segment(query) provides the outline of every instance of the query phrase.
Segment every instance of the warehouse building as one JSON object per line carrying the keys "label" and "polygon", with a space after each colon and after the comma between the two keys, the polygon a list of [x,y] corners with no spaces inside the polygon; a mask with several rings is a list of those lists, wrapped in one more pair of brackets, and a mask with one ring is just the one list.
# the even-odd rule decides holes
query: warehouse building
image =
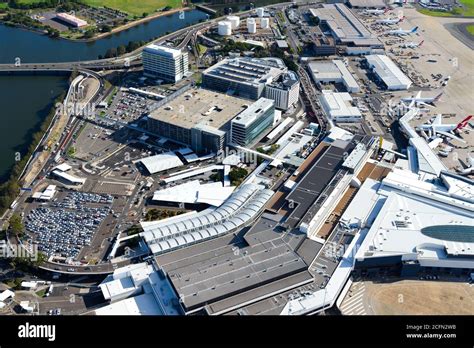
{"label": "warehouse building", "polygon": [[371,72],[373,72],[375,79],[382,83],[388,90],[406,90],[410,88],[412,82],[398,67],[388,56],[384,55],[366,55],[366,61],[367,65]]}
{"label": "warehouse building", "polygon": [[148,130],[160,136],[161,136],[190,147],[197,153],[202,154],[214,152],[215,153],[223,149],[226,139],[226,134],[230,129],[230,123],[232,119],[246,109],[253,102],[244,99],[203,89],[190,89],[151,112],[148,116]]}
{"label": "warehouse building", "polygon": [[360,91],[360,87],[355,79],[349,71],[343,61],[339,60],[334,60],[330,61],[317,61],[309,63],[308,67],[315,82],[323,84],[329,83],[338,84],[342,84],[348,92],[352,93],[356,93]]}
{"label": "warehouse building", "polygon": [[144,75],[149,77],[161,79],[167,82],[175,83],[185,77],[188,72],[188,55],[186,52],[182,52],[181,50],[159,45],[152,44],[145,47],[142,54]]}
{"label": "warehouse building", "polygon": [[387,7],[383,0],[348,0],[348,3],[351,8],[358,9],[381,9]]}
{"label": "warehouse building", "polygon": [[277,58],[260,58],[239,57],[235,58],[229,58],[225,59],[204,71],[202,75],[202,86],[207,89],[216,90],[221,92],[246,98],[256,100],[263,97],[266,85],[276,81],[279,76],[287,72],[287,68],[281,59]]}
{"label": "warehouse building", "polygon": [[319,98],[323,110],[328,117],[335,122],[345,123],[354,122],[360,122],[362,119],[362,115],[359,109],[351,104],[352,102],[352,97],[347,93],[337,93],[327,90],[323,90]]}
{"label": "warehouse building", "polygon": [[247,146],[255,141],[267,129],[274,123],[276,114],[275,109],[274,101],[270,99],[261,98],[231,121],[231,143],[243,146]]}
{"label": "warehouse building", "polygon": [[72,26],[72,27],[79,28],[84,27],[88,25],[87,21],[81,19],[73,15],[66,13],[58,13],[57,12],[56,17],[59,21],[64,22]]}

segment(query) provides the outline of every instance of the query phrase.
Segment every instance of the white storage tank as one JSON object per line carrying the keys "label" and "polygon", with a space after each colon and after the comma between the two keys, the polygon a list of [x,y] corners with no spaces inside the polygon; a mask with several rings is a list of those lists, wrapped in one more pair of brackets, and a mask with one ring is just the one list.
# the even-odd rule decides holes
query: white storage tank
{"label": "white storage tank", "polygon": [[228,16],[226,19],[226,21],[229,21],[231,23],[232,29],[237,29],[239,27],[240,23],[240,18],[237,16]]}
{"label": "white storage tank", "polygon": [[266,29],[269,28],[269,18],[261,18],[260,22],[260,26],[262,29]]}
{"label": "white storage tank", "polygon": [[231,35],[232,31],[232,26],[231,22],[227,21],[222,21],[218,22],[218,34],[222,36],[226,36]]}
{"label": "white storage tank", "polygon": [[256,31],[257,27],[256,28],[256,23],[255,19],[251,18],[250,18],[248,19],[247,20],[247,26],[248,32],[252,34],[257,32]]}
{"label": "white storage tank", "polygon": [[263,8],[257,8],[256,11],[258,17],[264,17],[265,13],[265,9]]}

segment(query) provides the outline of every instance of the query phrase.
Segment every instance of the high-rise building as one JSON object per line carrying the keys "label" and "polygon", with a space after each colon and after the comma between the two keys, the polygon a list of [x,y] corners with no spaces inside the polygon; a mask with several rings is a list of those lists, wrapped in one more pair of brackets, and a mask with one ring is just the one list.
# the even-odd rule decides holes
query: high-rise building
{"label": "high-rise building", "polygon": [[275,106],[274,101],[266,98],[261,98],[251,105],[231,121],[231,143],[242,146],[246,146],[254,142],[266,129],[272,125],[275,117]]}
{"label": "high-rise building", "polygon": [[291,106],[297,103],[299,95],[299,88],[300,84],[299,79],[295,72],[289,71],[281,75],[275,81],[271,83],[266,85],[265,92],[265,98],[271,99],[275,101],[275,107],[282,110],[287,110]]}
{"label": "high-rise building", "polygon": [[145,47],[142,55],[144,71],[144,75],[149,77],[162,79],[167,82],[176,82],[185,77],[188,72],[188,54],[178,49],[152,44]]}

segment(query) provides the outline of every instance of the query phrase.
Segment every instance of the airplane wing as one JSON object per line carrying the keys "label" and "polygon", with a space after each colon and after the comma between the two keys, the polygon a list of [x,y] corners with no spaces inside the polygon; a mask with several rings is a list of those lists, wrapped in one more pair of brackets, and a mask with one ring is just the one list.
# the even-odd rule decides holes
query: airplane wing
{"label": "airplane wing", "polygon": [[418,91],[417,95],[414,97],[417,99],[421,98],[421,91],[422,90]]}
{"label": "airplane wing", "polygon": [[426,106],[431,108],[435,107],[434,106],[422,101],[420,101],[416,103],[418,104],[416,105],[421,105]]}
{"label": "airplane wing", "polygon": [[432,123],[432,125],[441,125],[442,123],[442,118],[441,114],[438,114]]}
{"label": "airplane wing", "polygon": [[463,139],[462,139],[451,133],[442,131],[436,131],[437,134],[440,134],[450,138],[453,139],[457,140],[463,143],[465,143],[467,142]]}

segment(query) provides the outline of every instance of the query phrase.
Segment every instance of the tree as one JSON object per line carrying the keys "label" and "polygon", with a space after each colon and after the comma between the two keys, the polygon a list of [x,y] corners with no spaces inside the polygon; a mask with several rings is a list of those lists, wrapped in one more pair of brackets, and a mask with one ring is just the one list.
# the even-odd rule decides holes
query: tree
{"label": "tree", "polygon": [[36,260],[32,262],[32,266],[38,267],[44,264],[48,259],[47,255],[41,252],[38,252],[37,255]]}
{"label": "tree", "polygon": [[117,56],[117,49],[115,48],[109,48],[106,53],[105,56],[105,58],[112,58]]}
{"label": "tree", "polygon": [[246,169],[244,168],[235,168],[231,170],[229,174],[229,178],[233,186],[238,186],[247,175],[248,173]]}
{"label": "tree", "polygon": [[120,56],[126,53],[126,47],[124,45],[120,45],[117,49],[117,55]]}
{"label": "tree", "polygon": [[110,25],[105,24],[101,26],[100,30],[103,32],[111,32],[112,28]]}
{"label": "tree", "polygon": [[148,16],[148,13],[147,12],[143,12],[142,17],[144,18]]}
{"label": "tree", "polygon": [[17,214],[13,214],[9,220],[9,225],[10,231],[14,233],[17,237],[19,237],[24,233],[23,230],[23,225],[21,217]]}
{"label": "tree", "polygon": [[91,38],[95,35],[96,31],[96,29],[92,28],[91,28],[87,30],[86,31],[84,34],[84,38]]}

